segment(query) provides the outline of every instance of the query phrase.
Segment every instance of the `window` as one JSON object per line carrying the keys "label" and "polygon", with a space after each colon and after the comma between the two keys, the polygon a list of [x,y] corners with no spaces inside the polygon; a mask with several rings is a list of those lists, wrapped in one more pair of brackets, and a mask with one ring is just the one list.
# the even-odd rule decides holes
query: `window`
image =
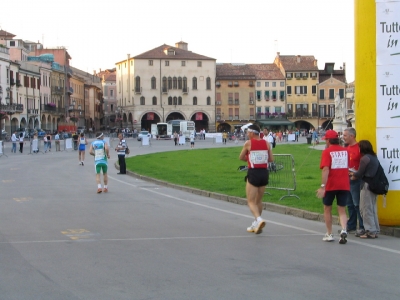
{"label": "window", "polygon": [[192,82],[192,88],[193,90],[197,90],[197,78],[195,77],[193,77]]}
{"label": "window", "polygon": [[252,86],[250,87],[254,86],[254,82],[253,81],[249,81],[249,86]]}
{"label": "window", "polygon": [[269,82],[265,82],[265,87],[269,87]]}
{"label": "window", "polygon": [[324,100],[325,99],[324,94],[324,89],[320,89],[319,92],[319,98],[320,100]]}
{"label": "window", "polygon": [[197,105],[197,97],[193,97],[193,105]]}
{"label": "window", "polygon": [[257,87],[261,87],[261,82],[258,82],[257,80],[256,85]]}
{"label": "window", "polygon": [[234,86],[236,87],[240,86],[239,85],[238,81],[234,81]]}
{"label": "window", "polygon": [[172,97],[170,97],[172,96],[168,97],[168,105],[172,105]]}
{"label": "window", "polygon": [[165,61],[165,66],[169,66],[169,61]]}
{"label": "window", "polygon": [[276,82],[272,82],[272,87],[276,87]]}
{"label": "window", "polygon": [[154,96],[152,99],[152,105],[157,105],[157,97]]}
{"label": "window", "polygon": [[343,99],[344,97],[344,89],[339,89],[339,93],[340,99]]}
{"label": "window", "polygon": [[261,99],[261,91],[256,91],[256,96],[258,101],[262,100]]}
{"label": "window", "polygon": [[228,105],[233,105],[233,93],[228,93]]}
{"label": "window", "polygon": [[239,105],[239,93],[235,93],[234,95],[235,105]]}
{"label": "window", "polygon": [[277,100],[277,92],[276,91],[272,91],[272,100],[275,101]]}
{"label": "window", "polygon": [[287,94],[290,95],[292,94],[292,87],[291,86],[287,86]]}
{"label": "window", "polygon": [[228,86],[231,87],[232,87],[232,81],[228,81]]}
{"label": "window", "polygon": [[140,92],[141,83],[140,81],[140,77],[138,76],[136,76],[135,81],[135,92]]}
{"label": "window", "polygon": [[295,86],[295,93],[298,94],[305,94],[303,95],[307,94],[307,86]]}
{"label": "window", "polygon": [[15,47],[15,41],[10,41],[10,47]]}
{"label": "window", "polygon": [[264,108],[265,114],[269,114],[270,112],[270,108],[271,107],[267,106]]}
{"label": "window", "polygon": [[140,105],[145,105],[145,98],[146,97],[142,96],[140,98]]}
{"label": "window", "polygon": [[164,76],[162,80],[162,92],[165,92],[163,93],[167,92],[167,78]]}
{"label": "window", "polygon": [[197,63],[197,67],[202,67],[202,61],[198,61]]}
{"label": "window", "polygon": [[153,66],[153,60],[149,60],[148,63],[149,66]]}
{"label": "window", "polygon": [[285,91],[280,91],[279,99],[282,101],[286,100],[285,99]]}
{"label": "window", "polygon": [[281,81],[280,83],[280,87],[284,87],[284,81]]}
{"label": "window", "polygon": [[207,105],[211,105],[211,97],[207,97]]}
{"label": "window", "polygon": [[264,97],[267,102],[270,98],[270,92],[269,91],[265,91],[265,96]]}
{"label": "window", "polygon": [[292,79],[293,77],[293,73],[287,73],[286,76],[287,79]]}
{"label": "window", "polygon": [[178,89],[182,89],[182,78],[180,77],[178,77]]}
{"label": "window", "polygon": [[329,89],[329,99],[334,99],[334,89]]}
{"label": "window", "polygon": [[185,91],[187,91],[187,78],[185,77],[183,77],[183,88],[181,88]]}
{"label": "window", "polygon": [[288,104],[287,107],[287,113],[289,116],[293,116],[293,105],[292,104]]}
{"label": "window", "polygon": [[206,82],[206,88],[207,90],[211,90],[211,78],[209,77],[207,77]]}
{"label": "window", "polygon": [[182,98],[180,95],[178,98],[178,105],[182,105]]}
{"label": "window", "polygon": [[173,97],[173,105],[175,105],[176,107],[177,103],[177,97],[175,97],[177,96]]}
{"label": "window", "polygon": [[186,61],[181,61],[181,66],[184,66],[182,67],[186,66]]}
{"label": "window", "polygon": [[253,92],[249,92],[249,100],[252,101],[254,100],[254,93]]}
{"label": "window", "polygon": [[156,78],[153,76],[151,79],[151,89],[156,89]]}
{"label": "window", "polygon": [[172,78],[170,77],[168,77],[168,88],[169,90],[172,89]]}
{"label": "window", "polygon": [[177,78],[175,77],[173,77],[173,89],[177,89]]}
{"label": "window", "polygon": [[312,86],[312,94],[316,94],[316,86]]}
{"label": "window", "polygon": [[275,113],[280,114],[281,114],[282,110],[282,107],[276,106],[275,109]]}
{"label": "window", "polygon": [[113,97],[114,95],[114,90],[110,90],[110,97]]}

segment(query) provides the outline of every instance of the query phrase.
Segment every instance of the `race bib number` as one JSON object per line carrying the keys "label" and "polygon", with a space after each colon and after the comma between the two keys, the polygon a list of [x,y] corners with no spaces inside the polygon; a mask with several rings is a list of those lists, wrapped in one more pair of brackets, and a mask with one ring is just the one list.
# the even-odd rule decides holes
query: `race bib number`
{"label": "race bib number", "polygon": [[266,150],[261,150],[259,151],[250,151],[250,163],[254,165],[257,164],[267,164],[268,162],[268,151]]}
{"label": "race bib number", "polygon": [[104,150],[103,148],[101,149],[95,149],[95,161],[101,160],[104,159]]}
{"label": "race bib number", "polygon": [[343,168],[347,169],[348,167],[348,152],[346,151],[335,151],[330,153],[332,161],[331,165],[331,169],[343,169]]}

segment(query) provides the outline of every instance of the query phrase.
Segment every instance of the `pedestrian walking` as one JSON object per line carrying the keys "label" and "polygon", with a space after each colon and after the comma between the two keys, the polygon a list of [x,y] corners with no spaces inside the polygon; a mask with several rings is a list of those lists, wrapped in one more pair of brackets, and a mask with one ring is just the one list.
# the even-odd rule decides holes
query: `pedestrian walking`
{"label": "pedestrian walking", "polygon": [[119,135],[118,133],[119,142],[116,148],[115,147],[115,151],[117,151],[118,157],[118,161],[120,168],[120,172],[116,174],[121,175],[127,174],[126,173],[126,164],[125,160],[126,150],[128,147],[126,141],[123,137],[123,135],[121,132]]}
{"label": "pedestrian walking", "polygon": [[17,137],[16,133],[17,133],[15,130],[11,137],[12,145],[12,149],[11,151],[12,153],[16,153],[16,149]]}
{"label": "pedestrian walking", "polygon": [[273,161],[272,146],[265,140],[259,138],[260,130],[259,126],[253,124],[248,127],[247,134],[249,138],[245,143],[239,157],[240,160],[247,161],[248,165],[248,172],[245,178],[246,184],[246,195],[249,208],[255,219],[247,231],[257,234],[261,233],[266,223],[261,217],[262,211],[262,198],[269,178],[268,163]]}
{"label": "pedestrian walking", "polygon": [[83,166],[84,166],[85,154],[86,146],[88,143],[88,142],[83,132],[80,133],[79,142],[79,149],[78,154],[79,164]]}
{"label": "pedestrian walking", "polygon": [[[96,135],[97,139],[91,143],[89,151],[90,155],[94,156],[95,167],[96,175],[97,189],[97,193],[108,192],[108,173],[107,175],[108,167],[108,159],[110,159],[109,148],[107,143],[103,141],[104,137],[103,132],[98,132]],[[103,190],[101,183],[101,171],[103,174]]]}
{"label": "pedestrian walking", "polygon": [[194,143],[195,137],[193,131],[190,135],[190,139],[191,149],[195,148],[194,147],[195,141]]}
{"label": "pedestrian walking", "polygon": [[317,192],[317,197],[323,199],[324,211],[324,218],[327,232],[323,238],[323,241],[330,242],[335,240],[332,231],[332,205],[335,198],[337,202],[337,208],[339,216],[339,220],[342,228],[340,234],[340,238],[339,243],[344,245],[347,241],[347,233],[346,229],[347,219],[345,208],[349,194],[350,189],[349,176],[349,157],[347,149],[339,145],[339,138],[337,132],[333,130],[328,130],[325,135],[327,148],[322,153],[320,167],[322,170],[322,176],[321,185]]}
{"label": "pedestrian walking", "polygon": [[24,136],[24,134],[22,132],[19,134],[19,140],[18,138],[19,142],[19,146],[20,146],[19,152],[22,153],[23,153]]}
{"label": "pedestrian walking", "polygon": [[57,131],[55,135],[55,142],[56,152],[59,151],[60,151],[60,141],[59,132]]}

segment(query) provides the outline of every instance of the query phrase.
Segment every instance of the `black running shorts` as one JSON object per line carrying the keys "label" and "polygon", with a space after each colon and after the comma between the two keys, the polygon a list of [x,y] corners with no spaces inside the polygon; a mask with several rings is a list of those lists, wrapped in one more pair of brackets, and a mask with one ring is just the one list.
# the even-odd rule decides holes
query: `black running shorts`
{"label": "black running shorts", "polygon": [[260,187],[265,186],[268,184],[269,178],[269,171],[266,169],[262,169],[255,168],[251,169],[248,169],[247,175],[246,177],[248,182],[252,185],[256,187]]}

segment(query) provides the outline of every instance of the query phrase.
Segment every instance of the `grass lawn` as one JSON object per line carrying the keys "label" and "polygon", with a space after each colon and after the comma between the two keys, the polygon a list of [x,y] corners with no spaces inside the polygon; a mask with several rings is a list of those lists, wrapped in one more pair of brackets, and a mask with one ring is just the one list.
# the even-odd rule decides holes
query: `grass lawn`
{"label": "grass lawn", "polygon": [[[242,146],[235,147],[173,151],[142,155],[127,158],[127,169],[136,173],[176,184],[239,197],[246,198],[245,191],[244,172],[237,171],[238,166],[246,164],[238,159]],[[321,179],[321,172],[319,165],[322,151],[312,149],[306,144],[279,144],[273,150],[274,154],[292,154],[295,162],[296,190],[290,193],[300,196],[300,200],[293,197],[288,197],[279,201],[280,197],[288,193],[286,191],[271,189],[266,190],[272,195],[265,195],[263,201],[302,209],[313,212],[323,213],[322,200],[316,197],[316,191],[320,185]],[[333,214],[337,215],[336,206],[333,205]]]}

